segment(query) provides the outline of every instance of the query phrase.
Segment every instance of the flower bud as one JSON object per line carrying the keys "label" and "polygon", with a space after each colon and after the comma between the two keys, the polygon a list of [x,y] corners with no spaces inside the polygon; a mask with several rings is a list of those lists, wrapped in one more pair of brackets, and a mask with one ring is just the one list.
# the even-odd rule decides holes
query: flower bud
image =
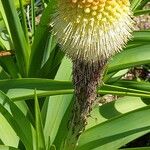
{"label": "flower bud", "polygon": [[62,46],[62,49],[72,60],[79,59],[86,62],[94,62],[99,60],[102,58],[108,58],[114,54],[120,51],[127,42],[131,37],[131,33],[133,28],[133,22],[131,18],[130,4],[128,0],[58,0],[58,6],[57,10],[52,19],[53,29],[52,29],[58,41]]}

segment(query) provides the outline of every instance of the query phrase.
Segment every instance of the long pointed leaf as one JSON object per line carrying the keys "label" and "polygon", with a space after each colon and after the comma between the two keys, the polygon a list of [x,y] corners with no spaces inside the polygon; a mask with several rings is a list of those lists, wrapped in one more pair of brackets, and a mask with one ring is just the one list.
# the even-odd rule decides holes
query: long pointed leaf
{"label": "long pointed leaf", "polygon": [[37,145],[36,149],[38,150],[42,150],[40,149],[45,150],[46,149],[44,136],[43,129],[43,125],[41,117],[41,112],[40,111],[38,99],[36,93],[36,89],[35,91],[35,113],[36,127],[36,147]]}
{"label": "long pointed leaf", "polygon": [[[4,92],[11,98],[15,101],[20,100],[24,100],[32,98],[34,98],[34,90],[36,87],[38,97],[44,97],[52,95],[72,94],[73,94],[74,90],[71,82],[69,81],[58,81],[46,79],[17,79],[15,80],[4,80],[0,81],[0,89]],[[148,88],[150,87],[150,85],[148,82],[147,85],[147,89],[142,89],[142,87],[146,84],[139,84],[139,89],[130,88],[126,87],[120,87],[120,86],[104,84],[98,91],[99,94],[110,94],[135,96],[139,97],[139,96],[143,97],[148,98],[150,97],[150,92]],[[141,86],[141,90],[140,88]]]}
{"label": "long pointed leaf", "polygon": [[136,66],[144,64],[149,64],[150,62],[150,53],[149,49],[150,45],[143,45],[145,46],[140,46],[132,48],[127,49],[120,53],[115,56],[110,62],[108,66],[108,72],[112,72],[122,70],[120,69],[125,69],[127,68]]}
{"label": "long pointed leaf", "polygon": [[42,15],[42,17],[39,25],[36,30],[34,39],[32,47],[31,55],[30,60],[30,64],[29,75],[30,77],[34,77],[36,76],[38,71],[42,66],[42,62],[44,53],[43,52],[45,48],[46,44],[47,43],[42,41],[47,41],[48,37],[49,39],[50,30],[49,32],[50,15],[54,13],[55,9],[55,0],[51,0],[53,1],[50,1],[48,6],[47,7],[44,11]]}
{"label": "long pointed leaf", "polygon": [[[106,148],[111,142],[116,141],[121,139],[144,131],[145,132],[149,132],[150,130],[150,125],[149,127],[150,122],[149,118],[150,110],[150,106],[148,106],[132,111],[123,115],[121,115],[115,118],[109,120],[92,128],[91,128],[83,133],[81,136],[79,143],[78,150],[84,150],[82,149],[90,150],[95,148],[99,148],[99,150],[101,150],[106,149]],[[114,146],[113,148],[112,146],[112,150],[119,148]],[[120,145],[120,147],[122,146],[124,145]],[[133,119],[134,117],[134,121]]]}
{"label": "long pointed leaf", "polygon": [[[21,73],[23,77],[27,76],[28,69],[29,53],[29,45],[28,45],[24,35],[18,15],[16,11],[15,6],[12,0],[1,0],[2,3],[6,14],[10,31],[13,42],[15,48],[17,61],[18,61],[19,67]],[[10,18],[12,19],[9,19]]]}
{"label": "long pointed leaf", "polygon": [[33,137],[32,132],[34,131],[30,123],[24,115],[18,108],[5,94],[0,91],[0,111],[2,114],[6,119],[12,127],[21,140],[24,144],[26,148],[26,149],[31,150],[33,150]]}
{"label": "long pointed leaf", "polygon": [[[50,138],[50,144],[52,144],[57,134],[57,132],[59,128],[59,126],[64,115],[72,99],[72,94],[70,95],[66,95],[54,96],[49,98],[48,106],[46,120],[44,128],[45,137],[46,141],[46,143],[47,145]],[[60,80],[69,80],[71,76],[72,68],[70,67],[71,65],[70,61],[68,59],[64,59],[59,69],[55,78],[55,79]],[[63,77],[62,79],[62,75],[63,73]]]}

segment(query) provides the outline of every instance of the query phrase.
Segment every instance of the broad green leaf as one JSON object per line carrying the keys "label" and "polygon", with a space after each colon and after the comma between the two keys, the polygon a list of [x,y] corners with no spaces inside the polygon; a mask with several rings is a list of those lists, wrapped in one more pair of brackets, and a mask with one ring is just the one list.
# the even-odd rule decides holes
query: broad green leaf
{"label": "broad green leaf", "polygon": [[[3,144],[14,147],[17,147],[19,142],[19,139],[15,132],[7,121],[1,113],[0,116],[0,139],[3,143]],[[0,148],[1,150],[1,146]]]}
{"label": "broad green leaf", "polygon": [[[87,124],[86,129],[88,129],[105,121],[114,117],[116,117],[118,116],[134,110],[147,106],[147,104],[139,97],[135,97],[125,96],[120,98],[115,101],[110,102],[102,105],[103,106],[97,106],[93,109],[91,113],[91,117],[88,118],[88,126]],[[150,102],[149,100],[146,101],[148,101]]]}
{"label": "broad green leaf", "polygon": [[108,67],[108,71],[109,73],[111,72],[118,71],[122,69],[126,69],[127,68],[136,66],[144,64],[149,64],[150,62],[150,50],[149,52],[150,45],[143,45],[145,46],[140,46],[132,48],[127,49],[123,51],[115,56],[114,57],[109,63]]}
{"label": "broad green leaf", "polygon": [[73,93],[73,88],[71,82],[65,81],[66,82],[61,81],[57,81],[46,79],[16,79],[14,80],[1,80],[0,83],[0,88],[3,92],[7,93],[8,96],[14,100],[22,100],[27,99],[34,98],[34,91],[35,87],[37,89],[37,93],[38,97],[43,97],[51,95],[71,94]]}
{"label": "broad green leaf", "polygon": [[57,133],[57,135],[55,139],[54,144],[56,148],[57,149],[61,149],[59,150],[63,149],[64,143],[66,138],[68,134],[68,124],[70,117],[70,116],[72,113],[72,107],[74,103],[74,96],[73,98],[64,115],[62,119],[61,124],[60,123],[59,129]]}
{"label": "broad green leaf", "polygon": [[[22,79],[13,79],[9,80],[9,79],[4,80],[0,80],[0,89],[6,92],[9,90],[14,89],[30,89],[34,90],[36,87],[36,89],[40,90],[44,90],[46,91],[51,90],[49,91],[55,90],[53,91],[67,89],[72,89],[73,87],[71,82],[69,81],[64,81],[60,79],[62,78],[59,78],[60,80],[43,79],[41,78],[24,78]],[[33,95],[34,93],[34,92],[33,90]]]}
{"label": "broad green leaf", "polygon": [[[73,94],[74,90],[71,82],[69,81],[58,81],[46,79],[15,79],[13,80],[1,80],[0,83],[0,89],[8,95],[11,99],[15,101],[22,100],[27,100],[33,98],[34,98],[34,90],[36,87],[38,97],[43,97],[55,95],[69,94]],[[120,87],[120,86],[104,84],[101,88],[98,88],[98,93],[103,95],[108,94],[124,95],[135,96],[139,97],[139,96],[143,97],[148,98],[150,97],[150,92],[149,90],[141,89],[139,88],[138,90],[133,88],[124,87]],[[149,82],[147,85],[147,88],[149,88],[150,86]],[[69,65],[68,68],[69,66],[71,70],[71,68]]]}
{"label": "broad green leaf", "polygon": [[[46,146],[48,143],[50,137],[50,139],[51,144],[52,144],[57,134],[58,129],[62,119],[72,99],[72,94],[70,95],[63,95],[50,97],[48,103],[47,114],[45,122],[44,130],[45,136]],[[55,79],[60,80],[68,80],[70,79],[72,70],[70,61],[68,59],[64,59],[59,69],[55,78]]]}
{"label": "broad green leaf", "polygon": [[150,93],[149,83],[148,82],[140,81],[142,82],[132,81],[121,80],[115,83],[114,84],[114,85],[118,85],[118,86],[127,88],[131,88],[139,90],[139,89],[145,91],[149,91]]}
{"label": "broad green leaf", "polygon": [[98,92],[97,93],[105,95],[103,94],[111,94],[120,95],[124,96],[122,95],[130,96],[143,97],[147,97],[148,99],[150,92],[148,91],[146,91],[134,89],[124,87],[116,86],[112,85],[104,84],[102,87],[98,88]]}
{"label": "broad green leaf", "polygon": [[137,31],[133,32],[134,39],[133,40],[135,43],[135,41],[138,42],[149,42],[150,40],[150,31]]}
{"label": "broad green leaf", "polygon": [[[126,113],[137,109],[140,108],[147,106],[147,103],[148,105],[150,101],[149,100],[143,101],[141,98],[137,97],[130,97],[126,96],[126,97],[119,98],[117,101],[113,101],[109,103],[107,103],[99,107],[94,108],[90,115],[91,117],[88,118],[88,124],[86,128],[87,129],[94,127],[94,126],[106,121],[106,120],[111,119]],[[114,147],[115,150],[119,147],[126,144],[131,141],[145,134],[145,132],[141,132],[119,140],[106,144],[105,148],[108,149],[111,147]],[[99,148],[97,149],[99,150]]]}
{"label": "broad green leaf", "polygon": [[14,130],[20,139],[28,150],[33,150],[33,142],[34,134],[34,130],[31,124],[30,123],[19,108],[2,92],[0,92],[0,111],[1,113],[5,118]]}
{"label": "broad green leaf", "polygon": [[[110,143],[118,140],[118,141],[123,139],[127,142],[125,138],[131,138],[129,137],[135,134],[142,133],[142,134],[146,133],[150,131],[150,125],[149,127],[150,122],[149,118],[150,110],[150,106],[146,106],[144,107],[119,116],[111,119],[85,131],[81,136],[77,150],[90,150],[94,149],[101,150],[106,149],[109,147],[110,149],[110,145],[108,144],[111,144],[111,149],[114,150],[118,149],[119,148],[124,145],[121,140],[120,147],[117,143],[117,146]],[[133,120],[134,117],[134,122]]]}

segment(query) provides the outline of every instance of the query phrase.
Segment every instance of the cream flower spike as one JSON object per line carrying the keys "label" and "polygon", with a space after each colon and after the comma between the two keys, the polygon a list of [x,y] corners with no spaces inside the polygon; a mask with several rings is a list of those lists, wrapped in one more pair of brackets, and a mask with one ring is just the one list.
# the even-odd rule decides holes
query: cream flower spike
{"label": "cream flower spike", "polygon": [[131,33],[133,28],[133,22],[130,16],[132,15],[130,8],[130,4],[129,0],[58,0],[58,7],[57,11],[52,20],[53,30],[57,40],[62,46],[63,51],[69,56],[72,60],[79,59],[86,62],[94,62],[99,60],[102,58],[108,58],[112,55],[120,51],[127,42],[131,37]]}

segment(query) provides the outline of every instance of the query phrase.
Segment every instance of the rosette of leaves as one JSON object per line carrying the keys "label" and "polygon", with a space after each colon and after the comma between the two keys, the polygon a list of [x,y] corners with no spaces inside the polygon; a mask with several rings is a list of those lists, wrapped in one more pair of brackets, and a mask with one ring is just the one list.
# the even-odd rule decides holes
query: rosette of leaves
{"label": "rosette of leaves", "polygon": [[[68,145],[78,150],[101,150],[108,149],[115,150],[120,149],[128,143],[149,132],[150,130],[149,124],[150,124],[149,116],[150,112],[149,100],[150,96],[150,85],[148,82],[134,81],[125,81],[121,79],[127,71],[132,67],[148,64],[150,63],[150,55],[149,46],[150,36],[149,31],[141,31],[133,33],[133,40],[129,41],[126,47],[125,44],[130,35],[132,28],[131,12],[129,9],[129,1],[121,1],[117,0],[107,1],[112,4],[111,7],[102,7],[106,1],[102,1],[99,5],[90,1],[71,1],[47,0],[38,1],[31,0],[31,6],[23,7],[23,2],[17,11],[13,0],[0,0],[0,11],[2,15],[3,27],[0,23],[0,31],[4,27],[6,32],[1,32],[0,41],[0,51],[3,54],[12,54],[9,50],[13,50],[13,55],[1,55],[0,60],[0,149],[43,150],[50,150],[55,149],[59,150],[66,149],[70,149]],[[92,107],[96,97],[96,93],[103,95],[107,94],[122,95],[117,101],[110,102],[101,106]],[[132,9],[134,15],[138,15],[150,12],[150,11],[143,8],[149,0],[131,0],[130,8]],[[43,13],[38,17],[36,13],[37,2],[43,7]],[[122,15],[126,18],[120,22],[124,25],[117,29],[116,23]],[[114,14],[110,11],[112,6],[118,15],[110,19],[110,23],[107,17]],[[105,17],[104,21],[100,20],[99,12],[99,8],[102,8]],[[103,84],[99,82],[99,86],[95,94],[96,87],[98,83],[97,79],[101,80],[100,75],[104,77]],[[110,60],[107,67],[108,72],[103,74],[102,68],[106,65],[109,58]],[[74,86],[70,80],[72,76],[72,61],[73,63]],[[108,29],[114,29],[116,26],[117,32],[109,34]],[[110,47],[118,46],[116,49],[110,49],[107,52],[105,46]],[[150,148],[138,148],[139,145],[135,145],[136,149],[143,150]],[[82,121],[74,127],[75,120]],[[113,42],[106,45],[106,40],[113,40]],[[39,24],[35,24],[35,16],[38,18]],[[70,59],[66,58],[60,48],[64,51]],[[102,47],[98,49],[100,54],[96,55],[98,45]],[[76,99],[73,97],[74,91],[75,86]],[[63,19],[62,15],[69,16]],[[32,26],[29,31],[28,24]],[[86,105],[80,105],[80,98],[82,103]],[[99,31],[99,32],[94,31],[94,27]],[[73,135],[72,128],[76,131]],[[106,39],[101,37],[100,36],[105,35]],[[111,2],[115,2],[115,7]],[[107,16],[107,11],[111,14]],[[111,60],[111,54],[114,55]],[[118,35],[122,35],[120,39]],[[92,37],[96,37],[95,41]],[[126,10],[128,15],[125,15]],[[113,34],[117,35],[114,38]],[[78,140],[77,134],[80,138]],[[6,38],[3,37],[4,33]],[[122,47],[124,51],[121,51]],[[104,63],[99,62],[100,60]]]}

